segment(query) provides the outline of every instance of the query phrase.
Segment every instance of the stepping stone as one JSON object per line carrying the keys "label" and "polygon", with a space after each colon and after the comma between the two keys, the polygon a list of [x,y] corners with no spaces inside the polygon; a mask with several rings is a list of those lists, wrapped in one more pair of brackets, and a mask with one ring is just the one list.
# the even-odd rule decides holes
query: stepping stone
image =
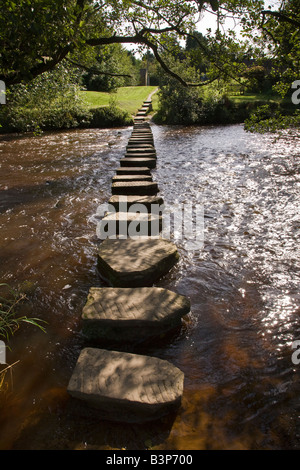
{"label": "stepping stone", "polygon": [[112,195],[156,195],[159,191],[157,183],[152,181],[134,181],[130,182],[117,182],[112,184]]}
{"label": "stepping stone", "polygon": [[155,287],[121,288],[102,288],[92,287],[89,292],[86,303],[82,311],[83,333],[87,339],[94,341],[133,342],[137,343],[150,340],[158,336],[165,334],[174,329],[181,326],[181,319],[190,312],[190,302],[186,297],[163,288]]}
{"label": "stepping stone", "polygon": [[143,128],[139,129],[133,129],[131,133],[131,135],[144,135],[148,136],[153,137],[153,134],[151,129],[146,129]]}
{"label": "stepping stone", "polygon": [[154,357],[95,348],[84,348],[80,354],[66,390],[72,398],[77,399],[93,408],[98,409],[103,419],[120,422],[139,422],[158,419],[176,410],[180,406],[184,384],[184,375],[182,371],[167,361]]}
{"label": "stepping stone", "polygon": [[146,147],[153,149],[155,148],[153,144],[153,140],[151,139],[144,139],[146,138],[139,139],[135,138],[133,139],[129,139],[128,142],[127,147],[129,146]]}
{"label": "stepping stone", "polygon": [[142,146],[147,147],[154,148],[153,141],[153,139],[144,137],[139,138],[133,137],[135,138],[130,138],[128,141],[128,146],[134,146],[134,145],[138,146]]}
{"label": "stepping stone", "polygon": [[163,208],[164,201],[162,197],[158,196],[124,196],[114,195],[109,199],[108,203],[112,205],[115,209],[117,211],[125,212],[129,211],[132,206],[138,204],[140,209],[143,207],[145,213],[148,212],[155,212],[157,215]]}
{"label": "stepping stone", "polygon": [[144,156],[146,155],[150,156],[150,155],[156,158],[156,150],[147,149],[132,147],[133,148],[128,147],[130,148],[126,148],[126,152],[125,155],[133,155]]}
{"label": "stepping stone", "polygon": [[137,151],[133,152],[126,152],[124,156],[124,158],[139,159],[145,159],[150,158],[154,160],[158,159],[157,158],[156,153],[142,152]]}
{"label": "stepping stone", "polygon": [[113,239],[117,237],[125,238],[158,237],[162,230],[162,216],[149,213],[144,210],[140,214],[138,211],[130,212],[114,212],[108,213],[101,219],[101,234],[98,238],[104,239],[108,238]]}
{"label": "stepping stone", "polygon": [[151,286],[159,279],[169,272],[170,269],[178,262],[179,256],[176,246],[168,240],[161,238],[157,239],[149,238],[135,240],[128,237],[128,239],[107,239],[102,242],[98,251],[98,269],[100,276],[108,282],[111,286],[118,287],[140,287]]}
{"label": "stepping stone", "polygon": [[152,176],[150,175],[144,175],[129,174],[125,175],[117,175],[112,178],[112,181],[113,183],[118,182],[124,182],[143,181],[152,181]]}
{"label": "stepping stone", "polygon": [[142,147],[144,146],[138,147],[134,146],[130,147],[130,146],[126,148],[126,154],[147,154],[156,155],[156,150],[153,148],[155,147]]}
{"label": "stepping stone", "polygon": [[133,142],[140,143],[146,143],[146,144],[154,146],[154,138],[149,136],[149,137],[142,134],[141,136],[137,136],[135,135],[129,138],[129,143]]}
{"label": "stepping stone", "polygon": [[119,167],[116,171],[117,175],[129,175],[133,174],[144,175],[151,175],[151,172],[149,168],[145,167],[129,167],[131,168],[123,167]]}
{"label": "stepping stone", "polygon": [[145,166],[153,170],[156,166],[156,159],[151,157],[146,157],[145,156],[138,158],[126,157],[120,160],[120,163],[121,167],[136,167],[138,166],[145,167]]}
{"label": "stepping stone", "polygon": [[147,147],[143,145],[139,146],[134,145],[132,146],[127,146],[126,149],[126,153],[135,153],[148,154],[152,154],[156,155],[156,151],[154,147],[148,146]]}
{"label": "stepping stone", "polygon": [[155,148],[153,144],[153,140],[139,139],[129,139],[127,146],[127,148],[130,147],[139,147],[150,148],[151,150],[155,150]]}
{"label": "stepping stone", "polygon": [[154,138],[151,132],[145,133],[145,131],[133,131],[131,135],[130,139],[134,138],[135,139],[140,139],[144,138],[148,139],[148,138],[154,141]]}

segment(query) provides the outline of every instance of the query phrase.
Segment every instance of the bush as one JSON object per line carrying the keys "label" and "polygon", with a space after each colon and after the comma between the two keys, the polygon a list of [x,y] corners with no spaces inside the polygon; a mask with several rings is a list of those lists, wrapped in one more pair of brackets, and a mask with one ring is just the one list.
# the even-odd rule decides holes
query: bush
{"label": "bush", "polygon": [[91,118],[87,127],[94,128],[119,127],[123,126],[132,125],[133,121],[132,117],[130,116],[128,112],[124,111],[116,106],[112,104],[110,106],[97,108],[91,110]]}
{"label": "bush", "polygon": [[7,104],[0,109],[0,125],[2,125],[1,132],[39,132],[42,130],[51,130],[77,127],[83,123],[89,121],[90,116],[79,96],[78,77],[71,72],[65,65],[61,64],[54,71],[47,72],[26,84],[22,83],[11,87],[7,90]]}
{"label": "bush", "polygon": [[277,131],[300,127],[300,110],[298,110],[293,114],[282,114],[282,109],[278,106],[276,110],[273,106],[267,104],[257,108],[249,117],[245,122],[245,130],[251,132],[265,133],[266,132],[277,132]]}

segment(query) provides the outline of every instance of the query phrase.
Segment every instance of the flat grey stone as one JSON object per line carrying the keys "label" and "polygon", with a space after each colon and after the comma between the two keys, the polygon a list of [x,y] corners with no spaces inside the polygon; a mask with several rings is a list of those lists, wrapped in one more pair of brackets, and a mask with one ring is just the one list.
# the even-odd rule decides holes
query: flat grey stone
{"label": "flat grey stone", "polygon": [[134,135],[138,136],[142,135],[149,136],[153,137],[153,133],[151,129],[147,129],[142,128],[138,129],[133,129],[131,135],[134,136]]}
{"label": "flat grey stone", "polygon": [[154,141],[154,139],[152,135],[151,134],[145,135],[144,133],[142,134],[137,134],[139,135],[133,134],[132,134],[130,138],[128,140],[129,142],[134,141],[151,142],[153,143]]}
{"label": "flat grey stone", "polygon": [[156,195],[159,191],[157,183],[152,181],[130,181],[128,182],[124,181],[122,182],[117,182],[112,184],[111,189],[113,195]]}
{"label": "flat grey stone", "polygon": [[138,175],[151,175],[151,172],[149,168],[145,167],[129,167],[131,168],[125,167],[119,167],[116,171],[117,175],[137,174]]}
{"label": "flat grey stone", "polygon": [[162,238],[156,239],[151,238],[137,239],[128,238],[126,239],[107,239],[102,242],[98,251],[98,270],[101,277],[114,287],[136,287],[151,286],[159,279],[169,272],[170,269],[177,263],[179,256],[176,246],[168,240]]}
{"label": "flat grey stone", "polygon": [[136,422],[157,419],[177,409],[180,404],[183,392],[184,380],[184,373],[167,361],[158,358],[134,354],[95,348],[84,348],[80,354],[67,388],[68,393],[75,399],[81,400],[88,405],[99,410],[103,418],[114,421]]}
{"label": "flat grey stone", "polygon": [[138,204],[141,209],[142,205],[146,212],[154,212],[158,214],[164,203],[163,198],[159,196],[131,196],[129,195],[125,196],[114,195],[109,199],[109,203],[114,207],[116,211],[129,211],[132,206]]}
{"label": "flat grey stone", "polygon": [[141,144],[139,145],[136,144],[132,145],[128,145],[126,148],[126,153],[140,153],[144,154],[146,153],[156,155],[156,150],[153,146]]}
{"label": "flat grey stone", "polygon": [[132,158],[139,159],[152,158],[154,161],[157,158],[155,153],[150,153],[146,152],[144,153],[136,151],[133,153],[125,153],[124,158]]}
{"label": "flat grey stone", "polygon": [[102,230],[106,238],[116,238],[116,236],[126,238],[129,236],[137,238],[138,237],[158,237],[162,229],[162,217],[160,213],[154,214],[150,213],[147,211],[143,210],[143,212],[131,211],[133,212],[109,212],[102,218],[101,223]]}
{"label": "flat grey stone", "polygon": [[118,182],[125,182],[144,181],[152,181],[152,176],[150,175],[143,175],[131,174],[127,174],[125,175],[117,175],[112,178],[112,181],[113,183]]}
{"label": "flat grey stone", "polygon": [[157,287],[117,288],[102,288],[92,287],[89,292],[86,304],[82,310],[83,332],[86,337],[90,340],[99,340],[119,342],[137,342],[148,341],[155,337],[162,335],[180,326],[182,317],[190,312],[190,301],[184,296],[175,293],[169,290]]}
{"label": "flat grey stone", "polygon": [[154,143],[154,139],[152,134],[151,133],[147,133],[147,135],[144,131],[142,132],[138,132],[132,133],[132,134],[129,140],[148,140],[153,143]]}
{"label": "flat grey stone", "polygon": [[136,140],[132,141],[128,141],[128,145],[126,146],[127,150],[129,148],[137,148],[150,151],[153,152],[155,152],[155,148],[152,142],[150,141],[139,140]]}
{"label": "flat grey stone", "polygon": [[137,148],[150,150],[153,152],[155,152],[155,148],[153,144],[153,141],[144,139],[133,139],[135,140],[130,140],[128,141],[128,145],[125,147],[128,149],[133,148]]}
{"label": "flat grey stone", "polygon": [[138,167],[136,166],[147,167],[153,169],[156,167],[156,159],[154,158],[148,157],[134,158],[130,157],[126,157],[120,160],[120,165],[123,167]]}

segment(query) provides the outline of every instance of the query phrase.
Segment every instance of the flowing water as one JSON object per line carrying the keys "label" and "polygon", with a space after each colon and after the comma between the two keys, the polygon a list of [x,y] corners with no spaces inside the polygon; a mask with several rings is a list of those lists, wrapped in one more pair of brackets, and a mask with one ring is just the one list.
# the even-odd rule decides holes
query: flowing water
{"label": "flowing water", "polygon": [[15,286],[26,282],[29,290],[25,313],[46,321],[46,333],[31,325],[22,325],[10,342],[6,362],[15,363],[1,407],[0,424],[0,449],[159,449],[163,450],[226,449],[300,449],[299,406],[299,382],[300,364],[292,362],[293,342],[300,339],[299,294],[299,138],[290,136],[274,141],[274,136],[248,135],[240,125],[221,127],[163,127],[152,125],[158,157],[158,167],[153,172],[167,208],[191,204],[204,207],[204,243],[191,249],[187,235],[174,236],[180,255],[179,264],[157,284],[190,297],[192,309],[179,332],[140,351],[171,361],[185,373],[185,385],[181,407],[175,415],[147,425],[139,424],[110,423],[74,404],[65,391],[80,351],[85,345],[81,332],[80,315],[90,286],[102,285],[96,270],[97,239],[96,235],[97,207],[110,198],[112,180],[132,129],[100,130],[79,130],[47,134],[36,137],[8,136],[0,140],[0,281]]}

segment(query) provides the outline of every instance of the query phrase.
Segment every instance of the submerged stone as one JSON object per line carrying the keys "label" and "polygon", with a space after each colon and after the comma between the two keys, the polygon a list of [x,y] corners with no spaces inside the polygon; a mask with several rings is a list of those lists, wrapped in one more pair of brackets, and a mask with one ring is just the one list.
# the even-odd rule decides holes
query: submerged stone
{"label": "submerged stone", "polygon": [[180,404],[183,392],[184,378],[183,372],[168,361],[148,356],[94,348],[84,348],[80,354],[67,388],[68,393],[74,398],[82,401],[94,408],[100,410],[102,418],[115,421],[134,422],[157,419],[177,409]]}
{"label": "submerged stone", "polygon": [[180,326],[182,317],[190,312],[190,301],[185,297],[169,290],[157,287],[117,288],[100,288],[94,287],[90,289],[86,304],[82,310],[83,331],[84,335],[90,340],[96,340],[120,342],[133,342],[137,343],[145,341],[164,334],[175,328]]}
{"label": "submerged stone", "polygon": [[98,269],[100,276],[104,279],[111,285],[117,287],[136,287],[151,286],[159,279],[169,272],[172,267],[178,262],[179,256],[176,246],[168,240],[161,238],[156,239],[150,238],[142,238],[136,239],[128,238],[126,239],[107,239],[102,242],[98,251]]}

